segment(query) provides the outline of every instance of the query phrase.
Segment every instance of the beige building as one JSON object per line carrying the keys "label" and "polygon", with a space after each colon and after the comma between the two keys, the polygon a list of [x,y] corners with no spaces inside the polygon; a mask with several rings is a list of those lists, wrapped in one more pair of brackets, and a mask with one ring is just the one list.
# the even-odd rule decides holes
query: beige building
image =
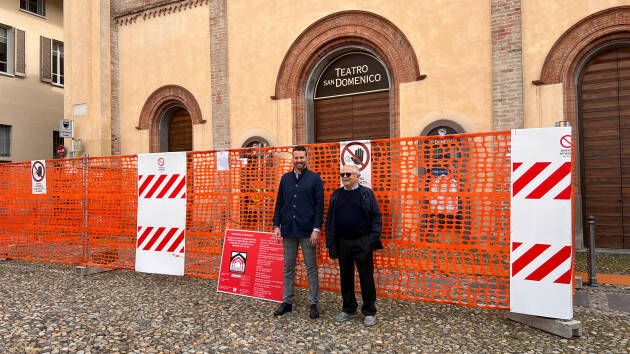
{"label": "beige building", "polygon": [[0,162],[40,159],[50,159],[55,157],[56,146],[64,142],[59,137],[59,121],[63,118],[64,82],[63,0],[0,0]]}
{"label": "beige building", "polygon": [[630,51],[630,0],[502,0],[408,1],[324,0],[316,2],[297,0],[250,1],[240,0],[98,0],[67,2],[64,9],[66,46],[69,52],[64,117],[74,117],[77,134],[83,141],[84,153],[94,156],[165,151],[222,149],[263,144],[273,145],[501,130],[552,126],[560,120],[573,124],[578,155],[576,209],[578,234],[584,217],[591,214],[597,217],[602,247],[630,248],[630,169],[625,162],[630,156]]}

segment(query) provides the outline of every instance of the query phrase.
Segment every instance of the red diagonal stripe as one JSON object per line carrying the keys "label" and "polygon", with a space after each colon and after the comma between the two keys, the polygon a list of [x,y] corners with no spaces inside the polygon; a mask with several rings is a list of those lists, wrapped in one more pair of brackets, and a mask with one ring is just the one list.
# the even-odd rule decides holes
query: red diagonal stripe
{"label": "red diagonal stripe", "polygon": [[177,186],[173,192],[172,192],[168,198],[176,198],[176,197],[184,186],[185,186],[185,176]]}
{"label": "red diagonal stripe", "polygon": [[136,247],[138,248],[143,242],[148,235],[153,229],[153,227],[147,227],[143,233],[142,234],[140,238],[138,238],[137,245]]}
{"label": "red diagonal stripe", "polygon": [[142,175],[138,175],[138,180],[141,180],[142,179]]}
{"label": "red diagonal stripe", "polygon": [[570,173],[571,166],[570,162],[565,162],[554,172],[546,179],[533,191],[525,199],[539,199],[543,197],[547,193],[565,177]]}
{"label": "red diagonal stripe", "polygon": [[150,250],[154,243],[157,242],[157,241],[165,229],[165,227],[159,227],[153,236],[147,244],[143,249],[144,250]]}
{"label": "red diagonal stripe", "polygon": [[571,282],[571,274],[572,272],[570,268],[567,272],[566,272],[555,281],[553,282],[555,283],[566,284],[570,284]]}
{"label": "red diagonal stripe", "polygon": [[513,191],[513,197],[517,194],[529,183],[537,176],[548,166],[550,165],[550,162],[537,162],[522,175],[519,179],[514,182],[512,187]]}
{"label": "red diagonal stripe", "polygon": [[517,260],[512,263],[512,276],[515,276],[521,270],[548,248],[551,245],[543,244],[535,244],[535,245],[518,258]]}
{"label": "red diagonal stripe", "polygon": [[517,162],[513,163],[513,171],[515,171],[524,163],[520,162]]}
{"label": "red diagonal stripe", "polygon": [[175,241],[167,251],[168,252],[174,252],[179,246],[183,240],[184,238],[184,231],[186,230],[182,230],[178,237]]}
{"label": "red diagonal stripe", "polygon": [[528,276],[525,279],[527,280],[540,281],[560,265],[571,256],[571,246],[565,246],[544,263]]}
{"label": "red diagonal stripe", "polygon": [[523,242],[513,242],[512,245],[512,251],[516,250],[522,243]]}
{"label": "red diagonal stripe", "polygon": [[180,229],[176,228],[171,228],[166,235],[163,240],[158,246],[155,251],[162,251],[163,249],[171,239],[174,233],[178,231]]}
{"label": "red diagonal stripe", "polygon": [[174,174],[168,181],[164,187],[161,191],[157,196],[158,199],[162,198],[170,188],[179,176],[179,174]]}
{"label": "red diagonal stripe", "polygon": [[157,180],[154,184],[145,197],[146,199],[150,198],[161,185],[163,181],[166,177],[166,175],[160,175]]}
{"label": "red diagonal stripe", "polygon": [[562,200],[566,200],[570,199],[571,193],[571,187],[570,185],[566,188],[553,199]]}
{"label": "red diagonal stripe", "polygon": [[142,195],[142,194],[151,181],[153,179],[154,175],[148,175],[145,181],[144,182],[141,186],[139,190],[139,196]]}

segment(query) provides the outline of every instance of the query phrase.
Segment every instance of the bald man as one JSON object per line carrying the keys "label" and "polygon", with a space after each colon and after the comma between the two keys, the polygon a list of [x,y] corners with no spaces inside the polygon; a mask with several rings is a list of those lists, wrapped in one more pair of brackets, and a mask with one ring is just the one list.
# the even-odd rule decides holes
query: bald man
{"label": "bald man", "polygon": [[340,176],[343,186],[331,194],[326,223],[326,242],[330,258],[339,260],[341,290],[343,302],[342,311],[334,318],[338,321],[345,321],[359,315],[357,309],[358,305],[354,291],[354,271],[355,265],[359,274],[363,304],[361,310],[364,316],[364,326],[373,326],[376,322],[376,292],[373,274],[374,270],[373,251],[384,248],[380,239],[382,225],[382,216],[376,199],[372,189],[359,185],[360,171],[357,166],[346,165],[341,169]]}

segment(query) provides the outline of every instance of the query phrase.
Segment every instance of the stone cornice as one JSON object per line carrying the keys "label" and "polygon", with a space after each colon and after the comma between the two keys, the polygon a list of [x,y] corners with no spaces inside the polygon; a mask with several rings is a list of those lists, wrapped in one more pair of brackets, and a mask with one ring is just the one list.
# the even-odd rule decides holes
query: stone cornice
{"label": "stone cornice", "polygon": [[114,14],[112,20],[117,25],[122,26],[134,23],[140,20],[145,20],[157,17],[166,16],[171,14],[200,6],[208,5],[209,0],[167,0],[165,1],[157,1],[151,4],[132,7],[120,10]]}

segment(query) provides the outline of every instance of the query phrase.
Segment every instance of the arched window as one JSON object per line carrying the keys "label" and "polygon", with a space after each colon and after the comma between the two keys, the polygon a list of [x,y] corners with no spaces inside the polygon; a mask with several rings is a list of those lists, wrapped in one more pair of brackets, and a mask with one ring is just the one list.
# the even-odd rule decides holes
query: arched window
{"label": "arched window", "polygon": [[159,129],[159,152],[182,151],[193,151],[192,132],[192,121],[190,115],[186,109],[181,106],[174,106],[167,109],[160,120]]}

